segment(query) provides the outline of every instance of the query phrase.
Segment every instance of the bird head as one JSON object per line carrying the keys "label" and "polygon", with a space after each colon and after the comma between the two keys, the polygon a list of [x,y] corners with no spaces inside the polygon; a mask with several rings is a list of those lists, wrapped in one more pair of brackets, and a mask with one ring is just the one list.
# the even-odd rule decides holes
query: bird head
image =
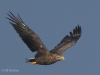
{"label": "bird head", "polygon": [[62,56],[58,59],[60,60],[64,60],[65,59],[64,56]]}
{"label": "bird head", "polygon": [[56,56],[56,58],[59,62],[60,61],[65,59],[64,56]]}

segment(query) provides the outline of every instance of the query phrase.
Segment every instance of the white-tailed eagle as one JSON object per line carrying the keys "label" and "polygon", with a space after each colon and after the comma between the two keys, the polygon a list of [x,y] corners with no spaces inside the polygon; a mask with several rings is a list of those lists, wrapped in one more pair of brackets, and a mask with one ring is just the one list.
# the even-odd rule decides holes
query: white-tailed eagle
{"label": "white-tailed eagle", "polygon": [[48,51],[48,50],[42,42],[36,33],[33,33],[35,32],[31,30],[23,21],[19,15],[19,13],[17,17],[15,17],[10,11],[9,13],[11,14],[8,14],[9,18],[7,16],[7,20],[8,19],[12,22],[9,22],[14,28],[19,35],[23,41],[33,53],[34,52],[36,51],[37,52],[35,56],[35,58],[28,58],[27,57],[26,62],[32,62],[32,64],[48,65],[49,65],[61,60],[64,60],[64,56],[61,55],[62,53],[70,47],[74,45],[80,37],[81,35],[81,26],[79,26],[79,25],[74,28],[76,29],[73,29],[73,32],[70,32],[70,35],[66,35],[62,40],[56,47],[55,45],[55,48],[50,51]]}

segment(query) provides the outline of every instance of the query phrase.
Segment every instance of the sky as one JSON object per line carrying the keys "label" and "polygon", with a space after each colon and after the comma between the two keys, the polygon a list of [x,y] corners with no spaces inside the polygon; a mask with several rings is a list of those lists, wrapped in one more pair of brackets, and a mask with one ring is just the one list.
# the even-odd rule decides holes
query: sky
{"label": "sky", "polygon": [[[100,33],[100,0],[11,0],[7,1],[3,0],[0,0],[0,75],[100,75]],[[30,58],[34,57],[35,53],[32,53],[28,48],[23,42],[14,29],[9,23],[9,20],[6,19],[7,15],[7,12],[8,14],[10,10],[16,17],[18,12],[27,26],[31,28],[36,34],[38,34],[42,41],[44,43],[48,50],[52,50],[63,38],[64,36],[69,35],[69,32],[73,30],[79,24],[82,28],[82,35],[75,45],[74,46],[70,48],[62,54],[65,58],[65,60],[64,61],[60,61],[48,66],[42,65],[32,65],[31,63],[27,63],[25,62],[25,58]]]}

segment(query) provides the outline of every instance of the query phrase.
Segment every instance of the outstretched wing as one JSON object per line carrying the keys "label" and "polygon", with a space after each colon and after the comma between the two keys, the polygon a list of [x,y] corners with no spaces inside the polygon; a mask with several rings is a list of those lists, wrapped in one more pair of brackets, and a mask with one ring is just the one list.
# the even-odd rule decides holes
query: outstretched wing
{"label": "outstretched wing", "polygon": [[69,35],[65,36],[59,44],[52,50],[49,52],[60,55],[61,54],[70,47],[74,45],[80,37],[81,35],[81,26],[78,25],[74,30],[73,28],[73,32],[74,33],[70,32],[70,37]]}
{"label": "outstretched wing", "polygon": [[47,49],[40,39],[37,34],[36,34],[27,26],[25,24],[19,15],[18,13],[18,17],[16,17],[10,12],[11,13],[7,15],[10,17],[6,19],[9,19],[11,22],[10,23],[14,28],[19,35],[22,39],[24,42],[25,44],[26,42],[26,44],[31,51],[34,52],[36,51],[42,53],[46,53],[44,52],[49,51]]}

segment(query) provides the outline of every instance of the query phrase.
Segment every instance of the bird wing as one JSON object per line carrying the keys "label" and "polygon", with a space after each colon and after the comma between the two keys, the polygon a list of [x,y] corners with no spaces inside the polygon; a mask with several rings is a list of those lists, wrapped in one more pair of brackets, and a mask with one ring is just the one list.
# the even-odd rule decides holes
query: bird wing
{"label": "bird wing", "polygon": [[68,35],[66,35],[58,45],[52,50],[49,52],[60,55],[66,50],[70,47],[74,45],[80,37],[81,35],[81,26],[78,25],[74,30],[73,28],[73,32],[70,32],[70,36]]}
{"label": "bird wing", "polygon": [[10,17],[6,19],[8,19],[12,22],[9,22],[14,28],[19,35],[22,39],[24,42],[32,52],[38,51],[36,52],[40,53],[38,52],[43,53],[44,53],[48,51],[47,49],[40,39],[37,34],[36,34],[26,25],[25,24],[19,15],[18,13],[18,17],[16,17],[10,12],[11,13],[7,15]]}

